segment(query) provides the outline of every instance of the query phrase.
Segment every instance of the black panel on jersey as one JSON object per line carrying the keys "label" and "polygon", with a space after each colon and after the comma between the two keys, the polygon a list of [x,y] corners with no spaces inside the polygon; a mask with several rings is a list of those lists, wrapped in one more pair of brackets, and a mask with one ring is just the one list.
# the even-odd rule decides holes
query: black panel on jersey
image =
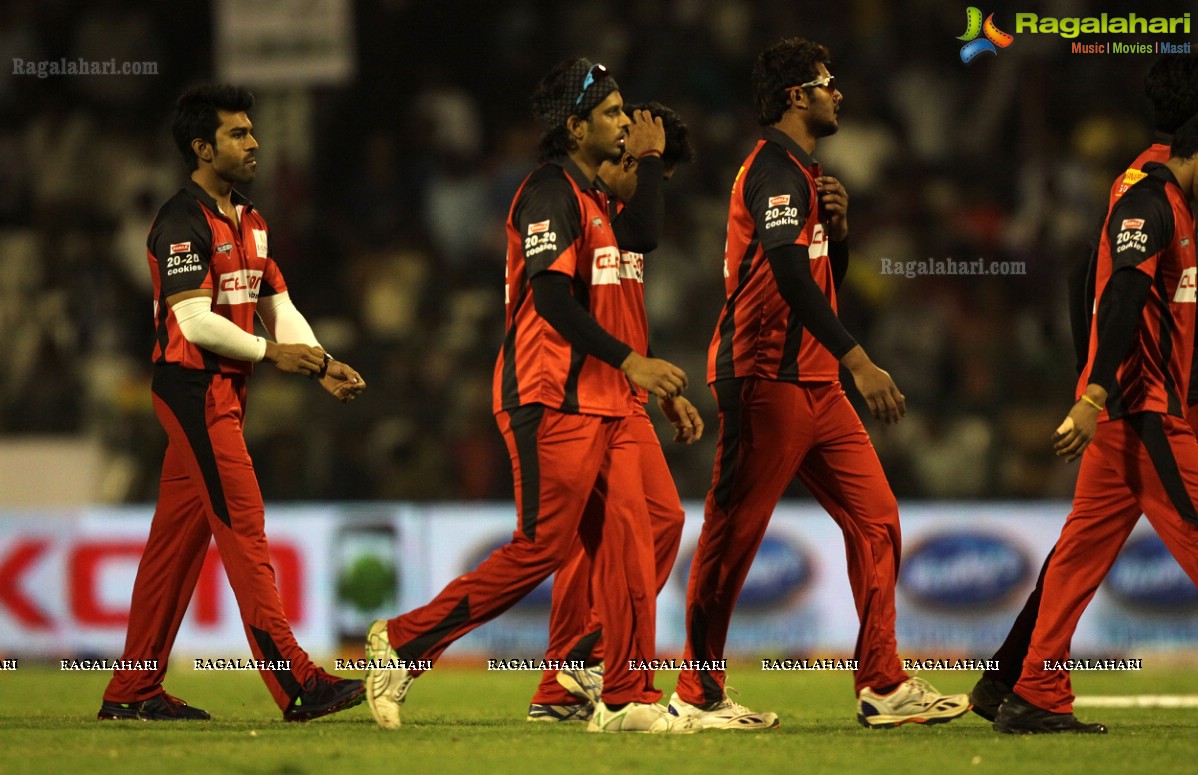
{"label": "black panel on jersey", "polygon": [[[756,230],[763,248],[768,251],[772,248],[796,244],[806,225],[810,208],[810,183],[804,172],[799,168],[783,146],[775,142],[764,143],[747,172],[743,188],[744,204],[756,223]],[[792,216],[782,214],[783,209],[795,211]],[[776,217],[769,218],[771,212],[777,213]],[[785,198],[786,202],[780,202],[778,198]]]}
{"label": "black panel on jersey", "polygon": [[[581,214],[576,196],[561,166],[546,163],[533,172],[521,192],[512,212],[512,222],[524,240],[526,273],[530,280],[553,264],[562,253],[582,237]],[[552,247],[542,247],[551,244],[538,242],[549,234],[557,235]],[[545,228],[530,234],[530,227],[540,228],[543,223]],[[533,240],[538,240],[537,244],[529,244]],[[536,251],[530,256],[529,250]]]}
{"label": "black panel on jersey", "polygon": [[201,205],[188,189],[183,189],[166,202],[159,211],[147,238],[147,249],[157,259],[162,297],[160,302],[177,293],[198,289],[208,274],[212,252],[212,231]]}

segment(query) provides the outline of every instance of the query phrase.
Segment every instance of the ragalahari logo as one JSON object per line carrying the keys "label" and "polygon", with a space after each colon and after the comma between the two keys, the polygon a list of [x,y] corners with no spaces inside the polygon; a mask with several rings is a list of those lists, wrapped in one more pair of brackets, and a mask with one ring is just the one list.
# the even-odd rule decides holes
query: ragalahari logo
{"label": "ragalahari logo", "polygon": [[[986,17],[984,23],[982,13],[979,8],[971,6],[967,8],[967,26],[965,34],[959,36],[958,40],[967,41],[960,51],[960,55],[962,62],[967,64],[983,53],[997,54],[997,48],[1005,48],[1011,45],[1014,39],[1012,35],[1004,32],[995,25],[992,14]],[[983,34],[984,38],[978,38],[979,34]]]}

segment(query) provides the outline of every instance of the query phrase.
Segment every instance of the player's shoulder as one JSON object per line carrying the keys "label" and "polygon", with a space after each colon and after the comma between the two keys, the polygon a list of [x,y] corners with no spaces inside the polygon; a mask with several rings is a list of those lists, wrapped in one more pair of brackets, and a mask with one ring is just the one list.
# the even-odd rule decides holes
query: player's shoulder
{"label": "player's shoulder", "polygon": [[1128,189],[1111,209],[1112,219],[1117,216],[1139,213],[1145,215],[1156,212],[1166,212],[1172,209],[1168,194],[1168,184],[1175,180],[1166,166],[1149,162],[1143,170],[1144,176]]}
{"label": "player's shoulder", "polygon": [[562,166],[552,163],[544,163],[531,172],[527,178],[522,192],[531,194],[544,193],[551,195],[558,195],[573,191],[566,172]]}
{"label": "player's shoulder", "polygon": [[204,219],[203,207],[195,196],[188,188],[184,187],[169,198],[160,208],[155,219],[155,223],[177,221],[184,219]]}

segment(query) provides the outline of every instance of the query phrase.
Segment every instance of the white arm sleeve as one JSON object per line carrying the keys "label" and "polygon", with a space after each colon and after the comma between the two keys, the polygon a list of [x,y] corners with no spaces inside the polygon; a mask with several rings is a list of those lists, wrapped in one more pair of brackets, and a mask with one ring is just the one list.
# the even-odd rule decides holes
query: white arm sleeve
{"label": "white arm sleeve", "polygon": [[257,303],[257,312],[267,330],[274,338],[276,342],[306,344],[312,346],[320,346],[310,325],[291,300],[287,291],[275,295],[260,297]]}
{"label": "white arm sleeve", "polygon": [[214,313],[211,309],[211,298],[197,296],[181,300],[171,306],[181,332],[189,342],[222,356],[239,360],[257,362],[262,360],[266,351],[266,340],[244,331],[228,319]]}

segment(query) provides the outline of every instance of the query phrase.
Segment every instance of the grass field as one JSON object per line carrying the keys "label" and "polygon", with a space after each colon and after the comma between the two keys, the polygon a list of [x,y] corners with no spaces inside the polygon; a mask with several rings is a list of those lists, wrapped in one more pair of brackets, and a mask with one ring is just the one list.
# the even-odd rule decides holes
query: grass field
{"label": "grass field", "polygon": [[[983,773],[1191,773],[1198,758],[1198,708],[1078,708],[1079,717],[1109,724],[1109,736],[1000,736],[973,713],[950,724],[931,727],[911,725],[892,730],[867,730],[856,725],[850,675],[843,673],[765,673],[752,664],[733,665],[730,674],[746,705],[780,713],[782,728],[766,733],[707,732],[688,736],[586,734],[582,724],[529,724],[522,718],[538,674],[493,672],[441,665],[416,681],[407,699],[403,729],[388,734],[376,728],[365,705],[305,725],[285,724],[255,673],[195,672],[184,666],[173,666],[166,686],[174,694],[210,711],[217,721],[196,723],[96,722],[95,715],[108,674],[61,672],[54,667],[22,664],[17,671],[0,672],[0,773],[338,773],[342,772],[519,774],[676,772],[681,773]],[[1160,668],[1134,673],[1078,673],[1074,685],[1079,695],[1198,695],[1198,669],[1170,670]],[[941,691],[967,691],[977,673],[924,673]],[[658,673],[658,687],[672,692],[674,675]]]}

